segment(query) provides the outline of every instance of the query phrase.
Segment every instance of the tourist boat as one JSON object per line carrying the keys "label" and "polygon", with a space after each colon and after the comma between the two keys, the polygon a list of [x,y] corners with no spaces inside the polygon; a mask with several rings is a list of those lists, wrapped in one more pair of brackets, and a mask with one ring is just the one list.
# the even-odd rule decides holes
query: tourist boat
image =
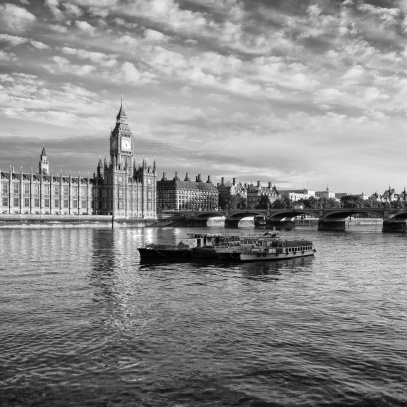
{"label": "tourist boat", "polygon": [[279,260],[310,256],[314,254],[315,250],[312,242],[307,240],[282,240],[279,232],[274,230],[258,234],[245,234],[238,236],[224,236],[220,234],[189,234],[176,245],[167,245],[149,244],[144,247],[138,248],[140,255],[141,262],[148,261],[190,261],[193,259],[210,259],[236,261],[262,261]]}
{"label": "tourist boat", "polygon": [[229,240],[226,236],[219,242],[221,243],[212,249],[216,252],[218,258],[224,260],[240,260],[240,254],[242,253],[252,246],[257,244],[258,241],[264,241],[275,242],[281,238],[280,232],[275,230],[271,231],[266,231],[260,234],[244,234],[240,236],[236,240],[236,237],[232,237]]}
{"label": "tourist boat", "polygon": [[302,257],[313,256],[316,250],[313,245],[312,241],[304,240],[283,240],[281,239],[273,241],[263,239],[259,239],[254,246],[246,247],[240,255],[240,261],[244,262],[249,261],[272,261],[297,258]]}
{"label": "tourist boat", "polygon": [[178,260],[176,261],[188,260],[192,257],[202,257],[206,252],[206,257],[210,257],[209,254],[210,253],[209,249],[216,245],[220,245],[222,234],[213,234],[205,233],[203,234],[188,234],[187,238],[181,239],[179,243],[175,245],[163,244],[149,244],[143,247],[138,248],[141,261],[149,260]]}

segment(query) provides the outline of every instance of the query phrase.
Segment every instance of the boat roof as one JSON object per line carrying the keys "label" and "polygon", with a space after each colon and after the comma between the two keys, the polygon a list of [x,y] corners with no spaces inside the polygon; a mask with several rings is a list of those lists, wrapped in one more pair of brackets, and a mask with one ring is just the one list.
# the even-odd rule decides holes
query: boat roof
{"label": "boat roof", "polygon": [[186,235],[190,238],[194,238],[209,237],[219,237],[224,236],[220,233],[190,233]]}

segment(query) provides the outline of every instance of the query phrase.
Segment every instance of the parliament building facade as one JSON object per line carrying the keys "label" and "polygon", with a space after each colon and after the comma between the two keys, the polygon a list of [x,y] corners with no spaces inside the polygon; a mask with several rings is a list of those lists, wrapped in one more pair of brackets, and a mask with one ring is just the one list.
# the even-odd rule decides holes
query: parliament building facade
{"label": "parliament building facade", "polygon": [[156,219],[157,189],[156,164],[150,165],[143,159],[141,165],[136,165],[134,161],[135,138],[128,125],[128,119],[122,104],[116,119],[116,124],[110,135],[110,160],[99,160],[96,171],[92,177],[55,175],[52,171],[44,147],[41,154],[38,172],[15,172],[12,168],[8,171],[0,171],[0,214],[53,215],[112,215],[118,218],[133,219]]}

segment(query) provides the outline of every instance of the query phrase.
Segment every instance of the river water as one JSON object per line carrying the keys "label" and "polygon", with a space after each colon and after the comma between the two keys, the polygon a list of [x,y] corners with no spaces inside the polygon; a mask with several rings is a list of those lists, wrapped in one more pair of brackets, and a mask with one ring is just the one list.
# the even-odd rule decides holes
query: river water
{"label": "river water", "polygon": [[[11,406],[343,406],[407,406],[407,308],[406,235],[382,234],[380,224],[351,226],[343,233],[319,232],[311,225],[284,232],[284,237],[313,239],[317,251],[315,257],[270,263],[231,264],[199,263],[140,265],[137,247],[145,243],[158,242],[174,243],[187,233],[202,231],[197,229],[152,228],[138,229],[72,229],[0,230],[1,247],[0,268],[0,406]],[[237,234],[237,230],[212,228],[204,231]]]}

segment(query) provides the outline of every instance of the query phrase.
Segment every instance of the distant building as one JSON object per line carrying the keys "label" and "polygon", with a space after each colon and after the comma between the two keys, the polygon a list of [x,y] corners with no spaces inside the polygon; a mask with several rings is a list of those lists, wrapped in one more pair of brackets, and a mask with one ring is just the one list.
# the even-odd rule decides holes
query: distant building
{"label": "distant building", "polygon": [[194,182],[190,180],[187,173],[185,178],[183,181],[178,177],[176,172],[174,178],[170,180],[167,179],[164,172],[161,180],[157,182],[157,210],[174,210],[179,211],[188,210],[192,210],[196,211],[201,210],[213,210],[218,208],[218,191],[215,185],[212,184],[209,175],[207,181],[203,182],[199,173]]}
{"label": "distant building", "polygon": [[225,182],[224,177],[221,178],[221,183],[218,183],[217,188],[219,194],[219,198],[223,198],[226,202],[227,201],[231,198],[231,196],[239,195],[244,198],[246,199],[247,197],[247,188],[240,182],[236,182],[236,177],[235,179],[234,177],[232,182]]}
{"label": "distant building", "polygon": [[352,195],[352,194],[344,192],[340,192],[342,193],[335,193],[335,198],[339,200],[343,197],[345,196],[349,196]]}
{"label": "distant building", "polygon": [[291,189],[287,190],[281,190],[279,191],[282,196],[288,197],[291,201],[295,202],[301,199],[307,200],[311,197],[315,197],[315,191],[314,191],[307,189]]}
{"label": "distant building", "polygon": [[257,181],[257,185],[249,184],[247,187],[247,208],[255,208],[257,207],[262,196],[267,196],[270,203],[272,203],[280,198],[280,194],[276,187],[271,185],[273,184],[269,181],[267,187],[262,186],[260,181]]}
{"label": "distant building", "polygon": [[330,198],[334,198],[335,200],[335,193],[329,190],[329,189],[328,185],[325,191],[316,191],[315,193],[315,197],[318,198],[325,198],[329,199]]}
{"label": "distant building", "polygon": [[389,190],[388,188],[382,195],[378,195],[377,193],[373,194],[377,197],[376,199],[377,201],[386,202],[391,202],[400,200],[401,201],[406,201],[407,199],[407,192],[405,188],[404,189],[401,193],[397,194],[394,189],[389,186]]}

